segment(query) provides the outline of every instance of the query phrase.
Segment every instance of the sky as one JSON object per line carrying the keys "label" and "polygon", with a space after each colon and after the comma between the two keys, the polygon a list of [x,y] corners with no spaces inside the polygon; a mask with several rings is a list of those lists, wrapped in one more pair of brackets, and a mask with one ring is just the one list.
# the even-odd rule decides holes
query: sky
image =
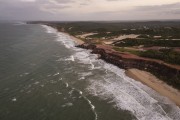
{"label": "sky", "polygon": [[117,20],[155,20],[180,19],[180,0],[0,0],[0,20],[44,20],[67,21],[81,21],[98,20],[102,21]]}

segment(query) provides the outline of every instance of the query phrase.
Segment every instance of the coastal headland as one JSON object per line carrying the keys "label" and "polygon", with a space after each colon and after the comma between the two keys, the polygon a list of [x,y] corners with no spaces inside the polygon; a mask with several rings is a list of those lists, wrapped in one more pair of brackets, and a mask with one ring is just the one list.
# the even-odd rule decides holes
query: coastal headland
{"label": "coastal headland", "polygon": [[[95,45],[84,44],[76,46],[78,47],[86,49],[91,49],[93,54],[98,54],[100,55],[100,59],[102,59],[109,63],[113,64],[121,68],[126,70],[126,75],[136,80],[138,80],[144,84],[150,87],[161,94],[162,95],[167,97],[173,101],[179,106],[180,106],[180,100],[179,102],[180,96],[180,94],[178,90],[177,90],[166,84],[171,84],[167,82],[169,81],[167,80],[175,80],[173,81],[177,83],[173,83],[179,85],[180,85],[179,81],[180,67],[175,66],[165,63],[162,61],[144,58],[139,57],[131,54],[125,53],[116,52],[115,50],[111,49],[111,47],[110,46],[96,45]],[[165,76],[167,77],[166,81],[159,80],[158,78],[151,74],[149,73],[155,73],[159,76]],[[137,68],[135,69],[132,68]],[[147,72],[144,71],[149,71]]]}
{"label": "coastal headland", "polygon": [[[42,23],[57,29],[58,31],[68,35],[77,43],[77,47],[93,50],[92,51],[93,54],[98,54],[100,59],[126,70],[126,75],[134,79],[139,81],[153,89],[162,95],[167,97],[177,105],[180,106],[180,65],[179,60],[180,52],[180,36],[176,33],[178,28],[180,32],[180,22],[174,23],[156,23],[161,27],[154,26],[150,26],[150,23],[139,23],[137,27],[135,23],[130,23],[134,27],[127,27],[126,29],[123,27],[116,27],[120,24],[122,26],[126,25],[129,26],[127,23],[112,23],[112,26],[108,23],[78,23]],[[115,25],[115,28],[110,28]],[[141,28],[141,24],[142,24],[143,28]],[[118,29],[120,31],[114,31]],[[158,31],[157,33],[153,31]],[[170,39],[170,34],[172,34]],[[149,28],[147,27],[149,24]],[[174,27],[177,26],[177,28]],[[176,30],[176,32],[173,31]]]}

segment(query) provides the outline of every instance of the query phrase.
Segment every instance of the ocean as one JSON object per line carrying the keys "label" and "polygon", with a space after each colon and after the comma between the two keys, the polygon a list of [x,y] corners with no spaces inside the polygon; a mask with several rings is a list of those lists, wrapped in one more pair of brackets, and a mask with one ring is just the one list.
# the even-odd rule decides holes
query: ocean
{"label": "ocean", "polygon": [[91,51],[75,47],[76,43],[67,35],[59,32],[55,29],[44,25],[36,25],[21,23],[0,23],[0,120],[179,120],[180,116],[180,108],[178,107],[166,98],[160,95],[150,88],[126,76],[124,70],[100,60],[97,55],[91,53]]}

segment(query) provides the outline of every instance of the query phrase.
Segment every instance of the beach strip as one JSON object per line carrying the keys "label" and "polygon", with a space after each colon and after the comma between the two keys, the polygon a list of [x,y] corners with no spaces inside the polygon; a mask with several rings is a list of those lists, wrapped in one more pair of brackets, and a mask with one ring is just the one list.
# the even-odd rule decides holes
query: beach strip
{"label": "beach strip", "polygon": [[125,71],[126,75],[133,79],[141,82],[151,88],[155,90],[155,91],[168,98],[172,101],[177,105],[180,107],[180,91],[176,89],[173,88],[165,83],[161,80],[160,80],[156,77],[150,73],[145,71],[143,71],[136,69],[129,69]]}
{"label": "beach strip", "polygon": [[78,37],[73,36],[68,33],[64,32],[61,33],[63,33],[69,36],[70,36],[71,39],[75,41],[78,45],[84,44],[85,42],[80,39],[76,38]]}

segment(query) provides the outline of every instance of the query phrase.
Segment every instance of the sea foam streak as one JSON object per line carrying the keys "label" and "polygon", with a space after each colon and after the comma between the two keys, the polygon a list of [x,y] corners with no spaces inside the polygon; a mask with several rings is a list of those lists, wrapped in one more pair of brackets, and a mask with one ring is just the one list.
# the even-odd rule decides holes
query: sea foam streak
{"label": "sea foam streak", "polygon": [[[108,99],[106,100],[111,100],[108,102],[113,102],[115,107],[119,109],[127,110],[132,112],[137,118],[137,119],[144,120],[178,120],[180,117],[180,109],[166,98],[161,96],[153,90],[150,88],[126,76],[123,70],[113,65],[107,63],[102,60],[98,60],[96,55],[92,55],[89,50],[84,50],[79,48],[73,47],[75,46],[75,42],[68,36],[62,33],[59,33],[57,30],[47,26],[42,26],[46,28],[48,33],[53,33],[57,35],[57,41],[59,41],[65,45],[67,49],[68,48],[75,51],[73,58],[77,59],[81,63],[89,65],[91,71],[96,70],[93,68],[97,68],[105,71],[106,74],[98,77],[100,79],[89,79],[90,84],[87,88],[87,91],[91,94],[99,97],[103,100]],[[94,108],[93,104],[92,107]]]}
{"label": "sea foam streak", "polygon": [[15,22],[17,23],[12,24],[16,26],[21,25],[26,25],[26,22]]}

